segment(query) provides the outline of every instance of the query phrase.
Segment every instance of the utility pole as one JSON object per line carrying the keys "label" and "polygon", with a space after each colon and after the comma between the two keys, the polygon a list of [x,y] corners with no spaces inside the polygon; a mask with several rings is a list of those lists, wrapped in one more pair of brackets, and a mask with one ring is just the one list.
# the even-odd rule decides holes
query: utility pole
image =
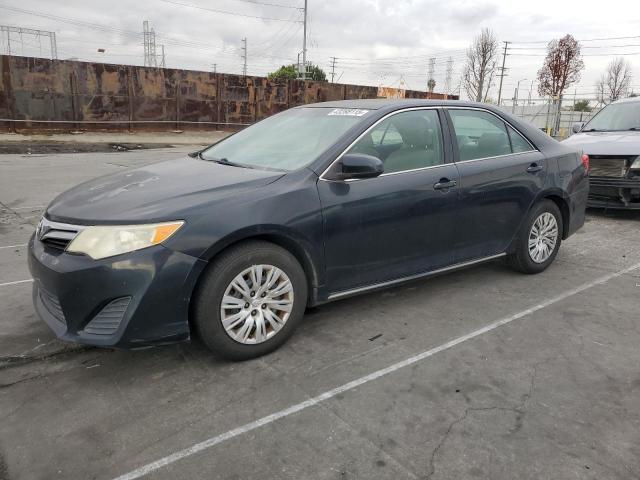
{"label": "utility pole", "polygon": [[303,34],[303,48],[302,52],[303,58],[303,66],[302,79],[306,81],[307,65],[307,6],[308,0],[304,0],[304,11]]}
{"label": "utility pole", "polygon": [[505,68],[507,53],[508,49],[509,41],[504,41],[504,50],[503,55],[502,66],[500,69],[500,78],[499,89],[498,94],[497,105],[500,106],[502,90],[502,88],[504,76],[506,76],[505,72]]}
{"label": "utility pole", "polygon": [[335,71],[336,62],[337,58],[335,57],[331,57],[332,60],[331,65],[331,83],[334,83]]}
{"label": "utility pole", "polygon": [[243,55],[242,54],[243,62],[243,76],[247,76],[247,39],[246,37],[242,39],[243,45],[242,49]]}

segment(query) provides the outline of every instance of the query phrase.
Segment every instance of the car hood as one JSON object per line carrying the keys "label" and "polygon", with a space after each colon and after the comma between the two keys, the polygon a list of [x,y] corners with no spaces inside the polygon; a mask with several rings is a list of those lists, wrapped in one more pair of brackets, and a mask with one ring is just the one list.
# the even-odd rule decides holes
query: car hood
{"label": "car hood", "polygon": [[219,203],[242,192],[269,184],[282,177],[284,173],[237,167],[187,157],[128,170],[95,179],[79,185],[60,195],[52,201],[46,211],[47,217],[54,221],[87,225],[96,224],[135,223],[185,219],[191,208],[212,202]]}
{"label": "car hood", "polygon": [[583,152],[592,155],[640,155],[640,132],[636,131],[626,131],[622,132],[587,132],[575,134],[561,142],[566,145],[582,148]]}

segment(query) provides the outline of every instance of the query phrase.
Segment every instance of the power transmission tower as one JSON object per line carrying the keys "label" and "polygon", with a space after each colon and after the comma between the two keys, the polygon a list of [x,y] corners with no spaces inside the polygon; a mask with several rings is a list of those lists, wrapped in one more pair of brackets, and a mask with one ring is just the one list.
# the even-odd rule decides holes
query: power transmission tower
{"label": "power transmission tower", "polygon": [[12,55],[11,46],[11,35],[12,33],[20,35],[21,42],[24,35],[33,36],[39,41],[41,37],[48,37],[50,45],[50,58],[53,60],[57,59],[57,45],[55,32],[42,30],[37,30],[26,28],[10,26],[0,25],[0,36],[3,37],[6,32],[7,50],[7,54]]}
{"label": "power transmission tower", "polygon": [[451,91],[452,87],[453,65],[453,58],[449,57],[447,61],[445,80],[445,84],[444,89],[446,94],[449,95]]}
{"label": "power transmission tower", "polygon": [[144,66],[151,67],[157,67],[156,41],[154,29],[149,27],[149,21],[145,20],[143,23],[143,31],[144,53]]}
{"label": "power transmission tower", "polygon": [[435,86],[435,80],[434,76],[435,72],[435,65],[436,59],[435,57],[431,57],[430,59],[429,57],[429,62],[427,76],[427,82],[428,90],[432,92],[432,87],[430,87],[431,85]]}
{"label": "power transmission tower", "polygon": [[507,53],[508,49],[509,41],[504,41],[504,50],[503,54],[502,65],[499,70],[500,70],[500,76],[499,89],[498,94],[497,105],[500,106],[501,100],[502,89],[503,81],[504,77],[508,75],[505,73],[507,69],[505,68]]}
{"label": "power transmission tower", "polygon": [[331,83],[335,82],[334,81],[335,73],[335,69],[337,58],[335,57],[331,57],[332,60],[331,65]]}
{"label": "power transmission tower", "polygon": [[304,10],[303,14],[304,18],[303,23],[303,48],[302,52],[303,60],[303,66],[302,79],[306,81],[307,65],[307,4],[307,0],[304,0]]}
{"label": "power transmission tower", "polygon": [[213,69],[213,73],[216,74],[217,72],[217,63],[215,63],[212,65]]}
{"label": "power transmission tower", "polygon": [[164,45],[163,43],[161,46],[161,68],[166,68],[166,61]]}
{"label": "power transmission tower", "polygon": [[243,67],[243,76],[247,76],[247,39],[246,37],[242,39],[243,45],[242,49]]}

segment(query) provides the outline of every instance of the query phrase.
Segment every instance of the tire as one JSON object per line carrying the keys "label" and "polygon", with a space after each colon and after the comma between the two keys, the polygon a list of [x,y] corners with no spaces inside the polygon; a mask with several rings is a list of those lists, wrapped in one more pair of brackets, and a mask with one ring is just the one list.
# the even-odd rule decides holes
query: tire
{"label": "tire", "polygon": [[[230,360],[241,361],[262,356],[278,348],[288,340],[303,317],[308,295],[307,280],[301,265],[290,252],[272,243],[257,240],[246,242],[222,252],[205,272],[196,292],[192,320],[202,341],[215,355]],[[262,281],[259,285],[253,279],[260,277]],[[273,282],[273,287],[269,289],[269,281]],[[227,329],[223,324],[223,318],[227,323]],[[287,279],[291,287],[288,291]]]}
{"label": "tire", "polygon": [[[510,255],[509,260],[510,265],[515,269],[521,272],[529,274],[536,274],[545,270],[554,261],[560,247],[563,234],[563,225],[561,212],[556,204],[550,200],[542,200],[532,207],[515,241],[515,247],[514,252]],[[552,249],[549,246],[549,239],[543,240],[539,242],[548,246],[542,255],[540,248],[530,253],[529,243],[530,237],[533,241],[537,238],[532,231],[535,224],[541,219],[543,225],[548,225],[549,233],[553,231],[553,223],[548,215],[552,215],[557,228],[555,242]],[[537,254],[541,254],[539,258],[534,258]],[[537,230],[544,232],[545,228]],[[545,219],[550,221],[545,223]],[[542,225],[538,223],[537,226]]]}

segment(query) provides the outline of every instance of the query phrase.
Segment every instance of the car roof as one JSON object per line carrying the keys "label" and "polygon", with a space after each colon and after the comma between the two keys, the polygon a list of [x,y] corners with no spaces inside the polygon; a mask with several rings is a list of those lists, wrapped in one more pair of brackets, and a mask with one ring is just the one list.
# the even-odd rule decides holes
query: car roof
{"label": "car roof", "polygon": [[383,99],[359,99],[332,101],[303,105],[300,107],[313,108],[349,108],[373,110],[386,109],[392,110],[398,108],[406,108],[426,106],[466,106],[487,108],[487,104],[457,100],[419,99]]}

